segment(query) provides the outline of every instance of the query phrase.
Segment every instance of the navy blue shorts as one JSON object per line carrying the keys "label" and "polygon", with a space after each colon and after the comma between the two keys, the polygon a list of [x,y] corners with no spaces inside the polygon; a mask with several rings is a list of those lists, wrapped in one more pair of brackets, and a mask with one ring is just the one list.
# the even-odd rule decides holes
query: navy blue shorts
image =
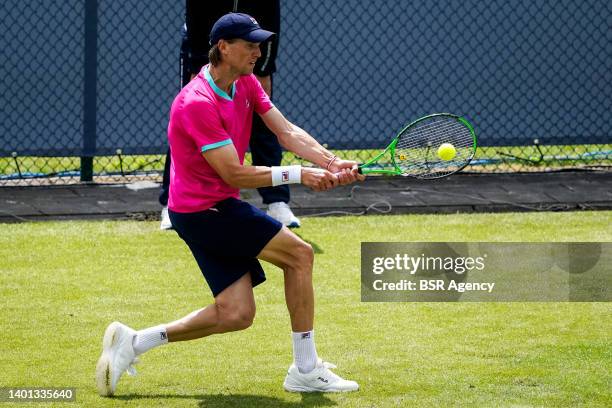
{"label": "navy blue shorts", "polygon": [[218,203],[212,208],[204,211],[193,213],[179,213],[169,210],[169,215],[174,228],[182,239],[186,242],[195,258],[212,292],[215,297],[226,288],[235,282],[246,273],[250,272],[253,287],[265,281],[265,273],[256,257],[268,243],[282,228],[282,224],[254,206],[234,198],[229,198]]}

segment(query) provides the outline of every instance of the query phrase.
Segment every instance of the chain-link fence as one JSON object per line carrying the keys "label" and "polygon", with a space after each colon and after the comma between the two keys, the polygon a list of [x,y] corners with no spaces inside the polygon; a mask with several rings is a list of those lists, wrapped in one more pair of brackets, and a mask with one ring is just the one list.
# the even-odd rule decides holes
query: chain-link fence
{"label": "chain-link fence", "polygon": [[[405,123],[429,113],[446,111],[463,115],[475,124],[480,146],[475,159],[467,171],[548,171],[567,168],[608,168],[612,163],[612,3],[605,1],[437,1],[289,0],[281,1],[282,24],[275,82],[275,103],[289,118],[343,156],[363,161],[386,144]],[[183,2],[90,0],[22,2],[7,0],[0,5],[0,46],[3,51],[0,135],[0,184],[38,184],[81,182],[123,182],[141,178],[159,179],[164,159],[168,110],[179,87],[179,50],[184,12]],[[286,153],[285,162],[300,160]]]}

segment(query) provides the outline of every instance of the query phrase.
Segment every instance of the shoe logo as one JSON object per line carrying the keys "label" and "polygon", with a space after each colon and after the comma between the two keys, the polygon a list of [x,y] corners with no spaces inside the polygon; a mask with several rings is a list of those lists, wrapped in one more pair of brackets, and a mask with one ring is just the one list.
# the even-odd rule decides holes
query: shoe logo
{"label": "shoe logo", "polygon": [[318,379],[325,383],[329,383],[327,382],[329,381],[321,377],[316,378]]}
{"label": "shoe logo", "polygon": [[164,332],[160,332],[161,341],[162,340],[166,340],[167,338],[167,334]]}

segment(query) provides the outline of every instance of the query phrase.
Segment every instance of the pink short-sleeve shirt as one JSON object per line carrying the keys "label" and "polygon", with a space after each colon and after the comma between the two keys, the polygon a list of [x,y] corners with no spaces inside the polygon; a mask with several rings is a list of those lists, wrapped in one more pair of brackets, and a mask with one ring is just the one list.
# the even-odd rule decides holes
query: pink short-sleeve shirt
{"label": "pink short-sleeve shirt", "polygon": [[218,88],[210,76],[207,64],[192,81],[181,90],[172,104],[168,129],[168,137],[171,153],[170,184],[168,206],[173,212],[185,213],[202,211],[212,207],[215,203],[231,197],[239,198],[239,190],[225,183],[201,154],[205,151],[233,143],[242,165],[248,147],[251,133],[253,111],[261,115],[270,110],[273,106],[269,98],[254,75],[242,76],[232,86],[231,95]]}

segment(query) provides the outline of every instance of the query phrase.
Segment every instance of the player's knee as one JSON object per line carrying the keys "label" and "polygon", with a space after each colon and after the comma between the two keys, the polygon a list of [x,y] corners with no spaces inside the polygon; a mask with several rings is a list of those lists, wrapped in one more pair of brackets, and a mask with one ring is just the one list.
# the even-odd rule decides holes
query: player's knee
{"label": "player's knee", "polygon": [[236,330],[242,330],[246,329],[252,325],[254,320],[255,314],[255,310],[249,310],[241,310],[236,313],[232,318],[231,323],[232,327]]}
{"label": "player's knee", "polygon": [[222,309],[219,314],[219,324],[227,331],[243,330],[251,326],[253,323],[255,315],[255,307],[243,306],[229,309],[225,308],[220,308]]}
{"label": "player's knee", "polygon": [[302,241],[296,245],[292,252],[293,257],[291,265],[292,269],[296,269],[304,272],[305,273],[311,273],[314,260],[314,253],[313,249],[311,245]]}
{"label": "player's knee", "polygon": [[298,264],[308,269],[312,270],[312,265],[314,262],[314,252],[311,245],[306,242],[301,242],[296,249],[295,253],[296,260]]}

